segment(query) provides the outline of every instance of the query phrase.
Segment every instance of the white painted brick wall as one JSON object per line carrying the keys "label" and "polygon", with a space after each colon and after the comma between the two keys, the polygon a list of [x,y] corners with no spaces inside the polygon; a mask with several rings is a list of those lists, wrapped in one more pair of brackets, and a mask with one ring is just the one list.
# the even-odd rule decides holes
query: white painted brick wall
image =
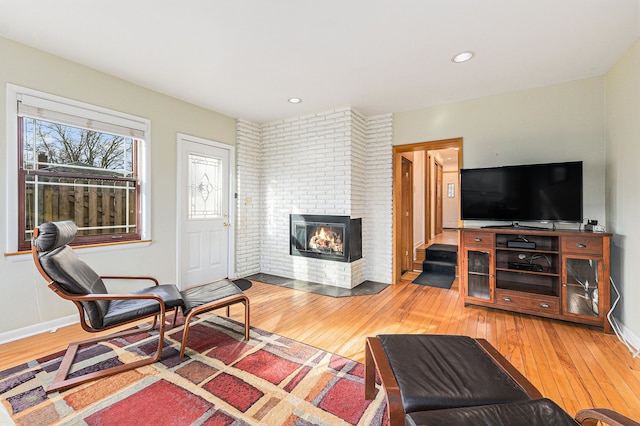
{"label": "white painted brick wall", "polygon": [[262,127],[263,167],[262,192],[265,204],[262,220],[264,227],[261,238],[261,272],[342,287],[350,288],[360,283],[352,284],[351,273],[352,264],[289,255],[289,213],[308,214],[351,215],[351,111],[348,107],[267,124]]}
{"label": "white painted brick wall", "polygon": [[[238,212],[236,270],[239,277],[259,272],[342,287],[352,288],[367,279],[391,283],[392,193],[392,114],[366,118],[349,107],[261,125],[238,119],[237,157],[238,161]],[[350,263],[336,262],[289,255],[289,213],[343,215],[363,219],[363,259]],[[245,198],[253,198],[250,207],[244,204]]]}
{"label": "white painted brick wall", "polygon": [[[367,175],[366,160],[366,129],[365,118],[357,112],[353,110],[351,112],[351,132],[350,167],[351,171],[350,176],[351,194],[350,192],[351,214],[352,218],[362,218],[363,224],[368,220],[366,209],[366,179]],[[360,261],[353,262],[351,272],[351,289],[366,280],[366,260],[363,252],[363,257]]]}
{"label": "white painted brick wall", "polygon": [[236,244],[235,277],[241,277],[250,275],[260,272],[260,247],[262,198],[260,193],[261,173],[262,131],[259,124],[238,119],[237,124],[236,169],[237,177],[236,188],[238,196],[237,204],[235,234],[236,238]]}
{"label": "white painted brick wall", "polygon": [[363,222],[363,243],[366,253],[365,259],[366,279],[386,283],[392,283],[392,229],[393,225],[392,220],[393,208],[392,204],[393,192],[392,156],[393,118],[392,113],[366,118],[366,164],[367,172],[366,185],[367,189],[366,204],[367,220]]}

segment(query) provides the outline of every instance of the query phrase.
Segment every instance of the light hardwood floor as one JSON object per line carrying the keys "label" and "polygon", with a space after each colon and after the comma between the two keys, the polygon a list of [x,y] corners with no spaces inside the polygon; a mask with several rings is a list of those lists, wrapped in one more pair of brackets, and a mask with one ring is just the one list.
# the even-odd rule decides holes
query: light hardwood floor
{"label": "light hardwood floor", "polygon": [[[611,408],[640,421],[640,359],[634,359],[616,337],[588,327],[551,320],[478,307],[462,307],[457,290],[457,279],[451,291],[411,284],[410,280],[417,273],[408,273],[399,284],[391,286],[376,295],[341,298],[333,298],[256,282],[246,293],[251,298],[251,326],[273,332],[358,361],[364,362],[364,337],[387,333],[417,333],[460,334],[485,338],[492,344],[547,397],[551,398],[573,415],[580,409],[594,406]],[[0,370],[66,347],[69,341],[87,336],[76,325],[52,333],[48,333],[0,346]],[[231,316],[239,321],[243,320],[241,306],[231,308]]]}

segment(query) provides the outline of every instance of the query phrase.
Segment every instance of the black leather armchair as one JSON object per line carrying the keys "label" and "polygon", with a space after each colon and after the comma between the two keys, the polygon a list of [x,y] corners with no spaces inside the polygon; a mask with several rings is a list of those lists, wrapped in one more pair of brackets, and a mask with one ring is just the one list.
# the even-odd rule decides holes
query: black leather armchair
{"label": "black leather armchair", "polygon": [[[176,285],[160,285],[154,277],[100,276],[75,254],[73,249],[68,245],[76,237],[77,227],[72,221],[43,223],[35,230],[32,242],[32,253],[35,264],[38,270],[48,283],[50,288],[61,297],[74,303],[78,309],[82,328],[88,332],[99,332],[146,319],[153,319],[148,326],[134,328],[70,344],[53,381],[47,390],[49,392],[66,389],[91,380],[133,369],[156,362],[161,356],[164,342],[165,322],[165,314],[167,310],[176,310],[183,305],[183,299]],[[68,378],[75,356],[80,347],[120,337],[144,333],[157,326],[159,330],[157,348],[153,355],[131,362],[75,377]],[[131,279],[152,281],[155,285],[126,294],[117,294],[109,293],[104,283],[104,279]]]}

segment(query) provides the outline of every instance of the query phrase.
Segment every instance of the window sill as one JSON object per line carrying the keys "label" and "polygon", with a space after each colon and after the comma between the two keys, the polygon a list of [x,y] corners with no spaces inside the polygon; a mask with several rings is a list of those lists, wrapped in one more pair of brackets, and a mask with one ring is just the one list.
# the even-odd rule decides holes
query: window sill
{"label": "window sill", "polygon": [[[77,250],[81,253],[106,252],[107,251],[120,250],[134,248],[141,248],[150,246],[152,240],[139,240],[135,241],[130,241],[110,243],[85,245],[81,246],[74,246],[73,249]],[[18,262],[30,260],[32,259],[31,251],[19,251],[21,252],[4,253],[4,258],[11,262]]]}

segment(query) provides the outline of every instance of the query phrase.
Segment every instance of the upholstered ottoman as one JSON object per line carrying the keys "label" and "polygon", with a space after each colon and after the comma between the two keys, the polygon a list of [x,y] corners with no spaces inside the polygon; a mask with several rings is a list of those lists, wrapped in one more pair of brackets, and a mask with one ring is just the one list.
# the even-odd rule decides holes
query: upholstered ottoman
{"label": "upholstered ottoman", "polygon": [[365,368],[365,397],[372,400],[375,396],[375,370],[377,369],[387,396],[390,422],[392,426],[405,424],[405,413],[510,403],[524,402],[542,398],[540,392],[485,340],[461,336],[404,334],[382,335],[367,338]]}
{"label": "upholstered ottoman", "polygon": [[249,340],[250,328],[250,306],[248,297],[232,282],[226,279],[220,281],[194,286],[181,291],[183,302],[184,329],[182,339],[180,357],[183,358],[189,331],[190,322],[193,316],[218,308],[227,307],[227,316],[229,316],[229,309],[231,305],[238,303],[243,303],[245,307],[245,340]]}

